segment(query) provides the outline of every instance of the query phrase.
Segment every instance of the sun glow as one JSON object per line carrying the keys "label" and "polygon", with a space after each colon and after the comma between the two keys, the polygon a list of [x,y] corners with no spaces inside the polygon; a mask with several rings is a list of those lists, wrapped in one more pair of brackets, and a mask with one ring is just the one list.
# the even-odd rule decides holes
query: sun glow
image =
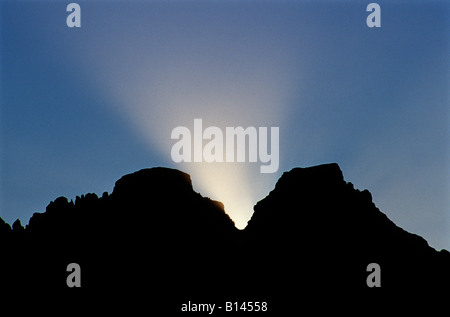
{"label": "sun glow", "polygon": [[[253,213],[253,207],[256,202],[265,197],[273,187],[276,180],[279,176],[279,172],[273,173],[261,173],[261,162],[248,162],[248,158],[243,162],[187,162],[175,163],[171,157],[171,150],[176,141],[171,138],[171,131],[178,126],[192,127],[195,118],[202,118],[205,126],[215,126],[225,131],[227,126],[253,126],[274,125],[280,122],[279,116],[272,112],[268,105],[272,100],[273,104],[280,104],[268,95],[265,100],[253,100],[249,103],[246,97],[238,94],[227,96],[232,101],[224,102],[225,96],[211,96],[205,105],[205,95],[201,98],[186,99],[173,93],[168,99],[156,101],[154,105],[146,104],[144,100],[149,100],[150,96],[143,95],[141,100],[122,109],[124,116],[128,117],[140,135],[153,150],[158,149],[168,160],[168,166],[184,171],[191,175],[194,189],[204,196],[222,202],[225,210],[235,223],[236,227],[240,229],[244,228]],[[270,109],[263,112],[257,110],[259,106]],[[240,99],[248,102],[247,107]],[[205,89],[210,95],[212,89]],[[224,104],[229,105],[224,107],[215,106]],[[129,96],[130,101],[137,96]],[[198,95],[202,96],[202,88]]]}
{"label": "sun glow", "polygon": [[194,189],[203,195],[212,199],[221,201],[224,205],[225,210],[234,222],[237,228],[242,229],[245,227],[253,212],[253,205],[258,197],[252,197],[253,191],[251,187],[251,182],[248,173],[244,164],[240,163],[193,163],[192,167],[185,163],[186,170],[190,171]]}

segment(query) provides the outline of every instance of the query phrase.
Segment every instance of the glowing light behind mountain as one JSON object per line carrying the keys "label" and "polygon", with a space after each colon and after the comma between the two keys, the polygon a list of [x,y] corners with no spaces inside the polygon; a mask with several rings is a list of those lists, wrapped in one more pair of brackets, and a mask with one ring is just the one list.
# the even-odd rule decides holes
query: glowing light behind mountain
{"label": "glowing light behind mountain", "polygon": [[[399,226],[423,236],[436,248],[448,247],[448,197],[449,145],[448,89],[449,85],[448,2],[382,3],[382,28],[370,30],[366,25],[366,3],[351,2],[267,1],[148,1],[79,2],[82,10],[82,28],[69,30],[65,23],[67,3],[48,1],[28,2],[8,1],[2,3],[1,36],[2,93],[1,98],[1,217],[11,223],[18,217],[25,223],[34,211],[43,211],[50,200],[62,195],[72,198],[83,193],[110,191],[115,181],[123,175],[145,167],[165,165],[191,173],[195,190],[222,202],[239,227],[244,227],[252,212],[251,206],[269,193],[281,173],[294,167],[336,162],[357,188],[370,190],[377,205]],[[194,118],[202,118],[204,126],[280,127],[280,166],[277,174],[259,174],[259,163],[197,163],[175,164],[170,157],[172,129],[178,126],[192,127]]]}

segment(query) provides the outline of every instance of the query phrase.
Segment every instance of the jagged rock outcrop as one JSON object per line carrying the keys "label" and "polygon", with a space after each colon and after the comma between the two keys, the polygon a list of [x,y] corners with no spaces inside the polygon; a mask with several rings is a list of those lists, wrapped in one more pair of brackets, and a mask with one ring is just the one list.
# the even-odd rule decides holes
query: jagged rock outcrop
{"label": "jagged rock outcrop", "polygon": [[[440,293],[448,293],[450,278],[448,271],[450,267],[450,258],[445,250],[439,252],[430,247],[423,238],[405,231],[397,226],[373,204],[371,195],[367,190],[361,191],[354,189],[353,185],[344,181],[343,175],[337,164],[327,164],[308,168],[296,168],[282,175],[272,192],[254,207],[255,212],[245,229],[247,248],[253,252],[250,259],[258,269],[253,271],[248,284],[258,285],[258,289],[262,292],[272,289],[284,289],[289,285],[298,285],[305,291],[302,295],[303,301],[309,305],[321,305],[324,299],[342,302],[349,298],[358,299],[361,303],[365,301],[378,301],[371,296],[387,298],[393,296],[398,299],[410,299],[420,294],[421,301]],[[366,281],[368,275],[367,266],[371,263],[378,263],[381,268],[381,287],[378,291],[368,287]],[[279,297],[280,302],[293,302],[298,294],[287,292]],[[277,274],[266,274],[269,270]]]}

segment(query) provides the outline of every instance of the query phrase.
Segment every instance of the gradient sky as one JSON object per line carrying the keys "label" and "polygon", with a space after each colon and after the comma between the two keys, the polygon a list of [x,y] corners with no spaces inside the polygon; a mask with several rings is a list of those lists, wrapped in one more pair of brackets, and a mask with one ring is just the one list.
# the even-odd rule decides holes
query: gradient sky
{"label": "gradient sky", "polygon": [[[60,196],[72,199],[81,194],[111,192],[115,181],[123,175],[146,167],[166,166],[180,169],[191,174],[195,191],[223,202],[226,210],[241,228],[251,216],[253,204],[267,195],[283,172],[295,168],[337,161],[347,179],[359,189],[370,189],[376,205],[400,227],[422,236],[436,249],[450,249],[450,122],[449,114],[450,60],[450,1],[378,1],[381,7],[381,28],[367,28],[367,1],[79,1],[81,8],[81,28],[67,28],[66,23],[68,1],[2,1],[0,9],[0,89],[0,216],[11,224],[18,217],[25,225],[33,212],[42,212],[50,201]],[[172,129],[178,126],[193,127],[193,118],[202,118],[204,126],[280,127],[280,168],[276,174],[259,174],[259,163],[173,163],[169,152],[175,142],[169,138]]]}

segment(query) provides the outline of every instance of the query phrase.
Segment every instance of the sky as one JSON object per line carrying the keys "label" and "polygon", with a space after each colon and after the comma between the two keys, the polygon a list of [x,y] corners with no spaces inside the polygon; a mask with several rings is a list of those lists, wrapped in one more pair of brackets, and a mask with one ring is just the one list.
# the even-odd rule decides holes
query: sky
{"label": "sky", "polygon": [[[72,199],[81,194],[111,192],[115,182],[123,175],[148,167],[163,166],[180,169],[190,174],[195,191],[224,203],[226,211],[241,229],[252,215],[253,205],[267,195],[283,173],[293,168],[338,162],[346,179],[362,190],[368,188],[377,207],[400,227],[424,237],[433,248],[450,250],[450,37],[450,3],[446,1],[377,1],[381,9],[381,27],[369,28],[366,23],[368,1],[104,1],[77,1],[81,9],[81,28],[69,28],[66,23],[68,1],[0,0],[0,217],[11,224],[18,218],[25,225],[34,212],[43,212],[50,201],[62,196]],[[176,140],[171,140],[171,130],[183,125],[192,130],[195,118],[202,119],[203,127],[215,126],[225,131],[227,127],[279,127],[279,169],[274,173],[260,174],[260,162],[230,163],[174,163],[170,151]]]}

